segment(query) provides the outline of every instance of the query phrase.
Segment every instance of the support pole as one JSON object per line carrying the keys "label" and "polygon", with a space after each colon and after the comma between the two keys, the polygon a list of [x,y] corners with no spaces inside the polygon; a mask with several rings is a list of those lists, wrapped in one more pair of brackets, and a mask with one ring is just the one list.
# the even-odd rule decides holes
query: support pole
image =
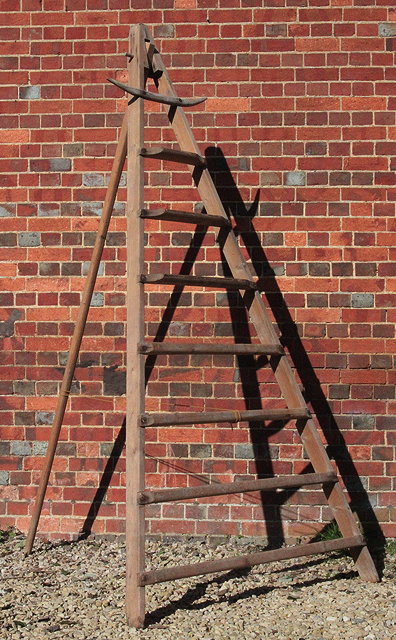
{"label": "support pole", "polygon": [[124,116],[109,182],[92,256],[91,262],[83,293],[78,316],[75,326],[58,399],[46,455],[45,464],[41,477],[28,533],[24,549],[25,556],[30,554],[34,541],[45,495],[57,445],[79,352],[88,314],[108,228],[126,155],[127,131],[127,120]]}
{"label": "support pole", "polygon": [[[139,98],[128,106],[128,158],[127,181],[128,194],[127,211],[127,400],[126,427],[126,598],[127,620],[130,625],[138,628],[144,626],[145,610],[145,596],[144,587],[140,583],[140,574],[144,571],[145,519],[145,507],[138,504],[138,495],[144,488],[144,431],[140,426],[140,415],[144,410],[145,383],[144,374],[145,356],[139,353],[139,346],[144,339],[144,287],[139,275],[143,272],[144,246],[143,221],[139,214],[144,205],[144,175],[143,158],[140,153],[144,143],[144,100]],[[146,53],[143,25],[133,25],[130,31],[129,51],[134,55],[128,66],[128,76],[129,84],[144,91],[145,81],[144,72]]]}

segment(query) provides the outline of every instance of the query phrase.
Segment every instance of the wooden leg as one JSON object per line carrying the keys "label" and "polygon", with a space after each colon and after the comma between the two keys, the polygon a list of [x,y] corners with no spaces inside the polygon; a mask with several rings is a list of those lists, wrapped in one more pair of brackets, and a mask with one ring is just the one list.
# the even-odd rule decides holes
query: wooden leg
{"label": "wooden leg", "polygon": [[[130,625],[138,628],[144,626],[145,610],[145,596],[144,587],[140,583],[140,574],[144,571],[145,537],[145,507],[138,504],[138,493],[144,489],[144,430],[140,426],[140,414],[144,412],[145,383],[144,378],[144,355],[139,353],[138,348],[144,337],[144,287],[140,280],[140,275],[143,271],[144,248],[143,221],[140,217],[140,210],[144,207],[143,194],[144,180],[143,159],[139,152],[144,145],[144,100],[139,98],[128,106],[128,171],[127,178],[128,194],[127,217],[127,399],[126,432],[126,550],[127,557],[126,578],[126,598],[127,620]],[[143,25],[131,26],[129,50],[134,56],[129,65],[129,84],[139,89],[144,89],[144,65],[145,47]]]}
{"label": "wooden leg", "polygon": [[35,537],[51,470],[70,390],[91,301],[108,228],[116,196],[118,186],[126,156],[127,126],[126,118],[124,118],[108,187],[94,247],[90,266],[73,335],[57,404],[46,456],[44,468],[41,477],[28,533],[24,549],[25,556],[31,552]]}

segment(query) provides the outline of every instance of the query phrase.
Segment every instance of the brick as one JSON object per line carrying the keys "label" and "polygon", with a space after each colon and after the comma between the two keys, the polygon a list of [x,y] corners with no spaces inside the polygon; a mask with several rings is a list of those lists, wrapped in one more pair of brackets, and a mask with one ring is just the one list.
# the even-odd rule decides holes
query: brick
{"label": "brick", "polygon": [[8,471],[0,470],[0,485],[8,485],[9,483],[9,473]]}
{"label": "brick", "polygon": [[47,159],[36,159],[30,161],[30,170],[40,172],[56,172],[71,171],[71,160],[68,158],[49,158]]}
{"label": "brick", "polygon": [[396,23],[379,23],[378,28],[378,35],[381,37],[396,37]]}
{"label": "brick", "polygon": [[35,85],[33,86],[29,85],[31,86],[19,87],[19,97],[20,99],[31,100],[37,100],[41,98],[41,89],[40,85]]}
{"label": "brick", "polygon": [[365,308],[374,307],[374,295],[367,293],[353,293],[351,297],[351,306],[355,308]]}
{"label": "brick", "polygon": [[19,246],[24,247],[33,247],[40,246],[41,242],[41,237],[39,232],[21,232],[18,237],[18,242]]}
{"label": "brick", "polygon": [[23,441],[15,441],[11,442],[11,455],[20,456],[26,456],[31,455],[32,450],[31,445],[29,442]]}
{"label": "brick", "polygon": [[306,176],[305,172],[301,171],[291,171],[286,173],[285,174],[285,184],[289,186],[302,186],[306,184]]}

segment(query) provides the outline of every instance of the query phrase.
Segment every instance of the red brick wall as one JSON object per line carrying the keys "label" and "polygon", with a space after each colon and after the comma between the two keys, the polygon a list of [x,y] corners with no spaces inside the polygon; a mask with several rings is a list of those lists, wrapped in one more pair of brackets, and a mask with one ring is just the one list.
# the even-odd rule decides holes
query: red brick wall
{"label": "red brick wall", "polygon": [[[208,101],[188,113],[202,153],[206,152],[227,210],[238,214],[239,238],[252,257],[257,274],[265,278],[269,304],[282,329],[284,341],[361,519],[374,530],[377,517],[386,536],[396,535],[395,470],[395,400],[394,343],[396,269],[395,264],[396,13],[391,0],[96,0],[1,0],[0,115],[1,316],[0,491],[1,528],[12,524],[26,531],[65,361],[125,103],[120,91],[105,81],[108,76],[125,79],[128,25],[142,21],[150,26],[181,96],[208,95]],[[60,538],[84,528],[107,534],[124,530],[125,468],[122,450],[125,401],[125,189],[122,185],[109,234],[40,528],[42,534]],[[299,473],[308,467],[292,426],[222,426],[147,429],[147,485],[183,487],[200,479],[226,481],[255,474]],[[263,503],[258,495],[205,500],[198,504],[170,504],[149,509],[151,533],[283,535],[278,516],[285,518],[284,535],[296,536],[317,531],[330,516],[316,492],[264,496],[267,529],[262,525]],[[158,360],[152,372],[147,409],[176,410],[232,407],[260,406],[260,396],[273,407],[279,392],[267,370],[246,357],[235,372],[230,358],[193,358],[190,370],[186,357]],[[185,290],[175,311],[168,306],[169,335],[214,341],[246,337],[243,310],[237,297],[221,293]],[[221,274],[212,230],[204,237],[187,227],[151,222],[146,258],[177,273],[186,253],[197,258],[196,273]],[[148,162],[147,204],[192,208],[199,200],[187,172]],[[157,105],[148,105],[147,143],[173,142],[173,138]],[[149,289],[146,333],[154,337],[170,294]]]}

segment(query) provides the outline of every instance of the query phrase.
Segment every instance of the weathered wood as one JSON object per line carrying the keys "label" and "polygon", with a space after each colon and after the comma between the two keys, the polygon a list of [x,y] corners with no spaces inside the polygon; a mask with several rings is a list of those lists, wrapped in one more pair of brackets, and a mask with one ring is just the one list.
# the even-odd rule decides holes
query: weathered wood
{"label": "weathered wood", "polygon": [[159,147],[142,147],[141,151],[141,155],[146,158],[159,159],[201,167],[205,167],[206,163],[205,159],[198,153],[192,153],[170,148],[157,146]]}
{"label": "weathered wood", "polygon": [[141,584],[148,585],[183,578],[238,569],[245,569],[256,565],[288,559],[319,554],[349,548],[361,547],[366,544],[361,534],[351,537],[306,544],[255,553],[237,557],[225,558],[208,561],[187,565],[178,566],[155,570],[142,573],[140,579]]}
{"label": "weathered wood", "polygon": [[139,494],[138,500],[139,504],[143,504],[160,503],[173,501],[193,499],[212,496],[225,495],[258,491],[265,491],[278,489],[291,488],[328,483],[333,483],[338,481],[337,475],[334,472],[330,473],[317,474],[313,473],[300,475],[293,475],[246,481],[226,483],[213,483],[206,485],[150,491],[145,490]]}
{"label": "weathered wood", "polygon": [[25,556],[31,552],[37,530],[45,495],[65,412],[82,339],[92,298],[104,245],[113,209],[118,187],[126,156],[127,140],[127,122],[124,118],[113,164],[96,238],[89,269],[71,342],[66,365],[55,412],[43,470],[41,476],[28,533],[25,544],[24,550]]}
{"label": "weathered wood", "polygon": [[[136,627],[144,626],[145,608],[145,599],[144,588],[139,582],[138,576],[144,570],[145,520],[144,506],[137,503],[136,495],[144,489],[144,430],[140,429],[140,415],[144,409],[145,384],[144,379],[144,357],[138,353],[138,346],[144,338],[144,288],[139,281],[139,275],[143,268],[144,245],[143,236],[143,221],[140,217],[140,212],[143,205],[144,174],[143,159],[140,153],[141,148],[144,143],[144,100],[137,100],[127,107],[128,129],[127,213],[127,384],[126,437],[126,603],[128,623]],[[134,56],[128,67],[129,71],[128,79],[131,84],[144,90],[144,61],[146,54],[143,25],[134,25],[130,31],[130,50]]]}
{"label": "weathered wood", "polygon": [[[326,495],[331,510],[343,536],[348,538],[359,534],[359,528],[342,488],[337,483]],[[299,427],[302,442],[316,472],[330,471],[332,466],[313,420],[308,420]],[[293,407],[306,405],[287,358],[282,358],[274,369],[275,376],[288,406]],[[276,334],[260,294],[257,290],[248,307],[249,316],[255,327],[259,338],[264,343],[273,343],[276,339]],[[184,111],[179,109],[174,110],[169,109],[168,115],[180,147],[192,153],[200,153]],[[222,246],[222,251],[235,278],[252,278],[249,269],[233,233],[229,233]],[[208,170],[204,169],[197,184],[201,199],[208,214],[216,213],[227,217]],[[376,567],[366,545],[352,553],[358,571],[362,579],[376,583],[379,579]],[[157,80],[159,89],[164,94],[175,95],[171,80],[159,54],[154,48],[150,55],[155,56],[155,65],[163,71]]]}
{"label": "weathered wood", "polygon": [[229,343],[225,344],[221,343],[186,343],[180,342],[176,343],[162,342],[146,342],[141,344],[139,348],[141,353],[157,355],[164,354],[233,354],[237,355],[250,354],[262,354],[274,356],[280,356],[284,355],[284,348],[279,344],[270,345],[260,344]]}
{"label": "weathered wood", "polygon": [[190,275],[153,273],[155,274],[141,274],[140,278],[142,283],[151,284],[156,284],[186,286],[190,286],[224,288],[231,290],[240,290],[255,289],[256,285],[254,281],[243,279],[212,276],[196,276]]}
{"label": "weathered wood", "polygon": [[138,89],[122,83],[109,77],[107,80],[124,91],[136,97],[142,98],[150,101],[170,105],[184,107],[189,107],[197,105],[203,102],[207,99],[206,97],[194,98],[186,98],[172,97],[154,93],[147,91]]}
{"label": "weathered wood", "polygon": [[201,225],[218,227],[231,228],[231,224],[229,220],[224,218],[221,216],[196,213],[167,209],[142,209],[140,216],[143,218],[156,219],[162,219],[167,221],[176,222],[188,223],[196,225]]}
{"label": "weathered wood", "polygon": [[300,419],[307,419],[311,414],[305,406],[304,408],[288,409],[243,410],[239,411],[198,412],[174,413],[145,413],[141,415],[140,420],[141,426],[163,426],[176,425],[203,424],[227,422],[256,421],[260,420],[271,421],[286,421]]}

